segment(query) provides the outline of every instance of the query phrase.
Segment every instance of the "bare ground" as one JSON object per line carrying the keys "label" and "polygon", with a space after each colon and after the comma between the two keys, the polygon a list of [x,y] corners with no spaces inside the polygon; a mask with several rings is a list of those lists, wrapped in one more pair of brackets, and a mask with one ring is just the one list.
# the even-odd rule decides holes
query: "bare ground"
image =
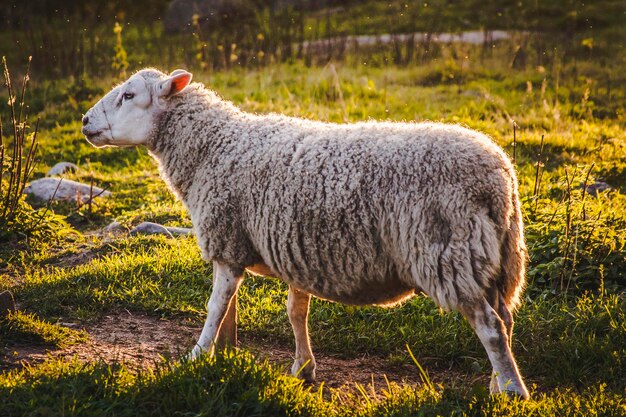
{"label": "bare ground", "polygon": [[[90,337],[88,342],[58,349],[35,345],[13,345],[0,354],[0,371],[18,368],[28,364],[40,363],[50,358],[68,358],[75,357],[81,361],[103,361],[107,363],[124,363],[132,369],[151,367],[163,358],[179,358],[193,345],[201,330],[201,326],[182,323],[177,321],[160,319],[139,313],[133,313],[123,310],[105,315],[101,320],[85,328]],[[356,384],[372,387],[376,390],[387,387],[388,382],[415,384],[420,384],[419,372],[414,365],[391,363],[384,357],[366,355],[348,359],[321,353],[316,353],[317,369],[317,387],[323,382],[325,387],[334,388],[354,388]],[[240,336],[239,347],[249,350],[261,359],[265,359],[288,372],[293,361],[292,346],[266,340],[255,340]],[[431,364],[427,362],[423,364],[429,373],[432,381],[438,383],[467,386],[471,386],[475,383],[488,384],[487,374],[475,374],[469,375],[440,364]]]}

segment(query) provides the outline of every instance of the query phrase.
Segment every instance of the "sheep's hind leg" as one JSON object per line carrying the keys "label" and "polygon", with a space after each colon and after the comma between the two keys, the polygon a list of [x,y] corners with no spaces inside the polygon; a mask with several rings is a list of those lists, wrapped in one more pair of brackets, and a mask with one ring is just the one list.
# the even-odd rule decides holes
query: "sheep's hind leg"
{"label": "sheep's hind leg", "polygon": [[213,354],[217,338],[221,327],[230,305],[243,279],[243,274],[234,272],[228,267],[217,262],[213,262],[213,289],[207,307],[208,311],[206,320],[202,332],[196,345],[187,358],[194,359],[204,352],[208,352]]}
{"label": "sheep's hind leg", "polygon": [[[503,296],[499,291],[496,286],[493,286],[488,293],[488,303],[497,313],[502,320],[505,327],[508,338],[508,344],[511,349],[512,347],[512,342],[514,321],[511,313],[507,306]],[[490,387],[490,391],[492,394],[499,393],[500,389],[498,384],[496,371],[494,370],[491,376]]]}
{"label": "sheep's hind leg", "polygon": [[[506,329],[508,338],[508,342],[509,348],[512,348],[513,328],[514,324],[514,320],[512,315],[506,304],[502,295],[498,293],[498,301],[492,307],[497,311],[498,315],[502,320]],[[492,393],[496,393],[500,392],[495,371],[493,371],[491,381],[490,388]]]}
{"label": "sheep's hind leg", "polygon": [[[488,302],[484,298],[476,303],[464,306],[460,309],[478,336],[487,353],[494,370],[496,382],[492,382],[492,391],[518,395],[525,399],[529,399],[529,394],[520,374],[511,350],[508,333],[512,327],[507,328],[504,322]],[[497,391],[494,386],[497,382]]]}
{"label": "sheep's hind leg", "polygon": [[310,300],[310,294],[299,290],[290,285],[289,287],[287,308],[289,319],[293,329],[296,347],[294,363],[292,367],[292,374],[301,378],[308,382],[313,382],[315,379],[315,370],[316,366],[314,357],[311,349],[308,331],[308,316]]}

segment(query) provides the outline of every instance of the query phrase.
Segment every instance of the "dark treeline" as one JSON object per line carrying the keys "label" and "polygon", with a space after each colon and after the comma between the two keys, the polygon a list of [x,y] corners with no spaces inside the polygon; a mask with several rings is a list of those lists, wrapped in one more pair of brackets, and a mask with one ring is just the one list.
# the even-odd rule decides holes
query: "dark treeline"
{"label": "dark treeline", "polygon": [[12,29],[21,30],[43,22],[75,20],[85,25],[102,23],[112,18],[139,23],[149,23],[165,18],[166,12],[190,17],[195,13],[209,12],[216,17],[256,14],[265,7],[277,13],[284,10],[311,12],[329,7],[345,9],[339,12],[349,19],[350,8],[358,5],[376,12],[386,9],[383,14],[404,12],[408,18],[401,28],[405,30],[425,30],[428,24],[419,18],[431,17],[436,18],[444,30],[486,28],[497,29],[577,31],[598,28],[622,24],[626,5],[621,0],[599,0],[595,1],[573,0],[555,0],[549,1],[527,0],[516,1],[498,0],[476,0],[386,1],[328,0],[124,0],[102,1],[67,0],[35,0],[23,1],[9,0],[0,6],[0,30]]}
{"label": "dark treeline", "polygon": [[[291,0],[120,0],[114,1],[31,0],[10,2],[0,5],[0,48],[9,59],[21,61],[28,55],[33,55],[34,72],[43,72],[52,77],[110,74],[114,60],[127,59],[118,52],[127,51],[132,65],[170,65],[180,64],[207,69],[262,65],[296,58],[311,63],[341,59],[346,48],[346,42],[328,42],[325,48],[306,47],[318,40],[343,38],[356,34],[372,35],[422,32],[430,34],[468,30],[506,30],[525,31],[537,35],[524,37],[520,46],[530,49],[538,56],[558,45],[566,57],[604,48],[608,43],[599,41],[603,33],[620,32],[624,11],[624,2],[617,0],[602,0],[590,2],[580,0],[520,1],[485,0],[381,1]],[[432,49],[427,36],[423,46],[411,38],[384,46],[392,50],[392,62],[408,64],[418,56],[422,58]],[[610,43],[612,50],[621,50],[623,38]],[[122,33],[114,32],[115,23],[121,24]],[[116,72],[125,65],[119,63],[113,65]]]}

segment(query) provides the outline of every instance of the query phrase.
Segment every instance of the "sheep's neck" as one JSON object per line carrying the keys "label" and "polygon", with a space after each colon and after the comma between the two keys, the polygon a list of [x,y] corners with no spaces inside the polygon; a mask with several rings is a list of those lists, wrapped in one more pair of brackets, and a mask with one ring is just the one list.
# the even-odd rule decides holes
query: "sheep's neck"
{"label": "sheep's neck", "polygon": [[[210,163],[211,155],[215,155],[217,147],[225,146],[225,137],[220,134],[229,125],[236,122],[224,115],[209,115],[208,113],[219,112],[219,109],[211,109],[200,113],[194,113],[193,117],[189,117],[190,112],[173,111],[163,117],[155,135],[148,145],[150,152],[159,162],[161,174],[176,194],[184,201],[193,182],[199,163]],[[185,133],[181,132],[184,127]]]}

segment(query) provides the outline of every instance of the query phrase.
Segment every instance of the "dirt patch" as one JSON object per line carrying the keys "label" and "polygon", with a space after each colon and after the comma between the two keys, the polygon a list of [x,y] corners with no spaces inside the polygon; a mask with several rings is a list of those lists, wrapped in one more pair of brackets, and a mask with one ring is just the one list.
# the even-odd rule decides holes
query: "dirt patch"
{"label": "dirt patch", "polygon": [[[184,323],[152,317],[141,313],[132,313],[124,310],[107,314],[96,323],[85,328],[91,337],[88,342],[61,349],[48,348],[40,346],[18,345],[9,347],[0,357],[0,370],[19,368],[27,364],[40,363],[50,358],[64,358],[75,357],[81,361],[102,361],[106,363],[125,363],[129,368],[137,369],[150,367],[164,358],[178,359],[194,345],[201,330],[201,325]],[[393,363],[382,357],[366,355],[349,359],[316,352],[317,372],[317,387],[323,382],[326,388],[354,388],[356,383],[365,386],[373,385],[376,390],[385,389],[389,383],[405,383],[413,385],[421,383],[418,370],[414,365]],[[251,339],[244,336],[239,339],[239,347],[250,351],[261,360],[266,359],[271,363],[282,368],[286,374],[290,370],[293,360],[292,346],[266,340]],[[469,375],[462,373],[455,369],[449,369],[440,363],[423,363],[434,383],[470,386],[477,382],[487,384],[488,376],[480,374]]]}
{"label": "dirt patch", "polygon": [[[325,387],[332,388],[354,388],[356,384],[368,387],[373,385],[376,391],[387,388],[390,383],[416,385],[422,384],[418,369],[413,363],[400,363],[392,361],[385,357],[365,354],[354,358],[347,358],[319,352],[312,346],[316,361],[316,376],[317,380],[313,387],[317,387],[323,382]],[[420,363],[426,371],[431,382],[448,386],[472,386],[478,383],[488,387],[490,375],[483,372],[470,373],[464,372],[456,364],[438,359],[421,357]],[[287,345],[266,340],[245,340],[239,340],[239,346],[251,351],[254,355],[261,359],[266,359],[274,365],[282,367],[285,373],[289,373],[294,359],[293,345]]]}
{"label": "dirt patch", "polygon": [[81,361],[102,361],[106,363],[124,362],[128,366],[132,368],[142,368],[151,366],[163,358],[178,358],[188,346],[193,345],[195,336],[199,334],[197,326],[188,326],[175,321],[166,320],[126,311],[122,311],[105,315],[95,324],[85,327],[90,336],[88,342],[71,346],[61,349],[47,347],[16,344],[8,347],[0,358],[0,369],[18,368],[24,364],[40,363],[49,358],[61,358],[74,356]]}
{"label": "dirt patch", "polygon": [[[325,387],[332,388],[339,388],[359,384],[365,386],[373,384],[376,389],[385,388],[389,382],[415,384],[420,383],[417,371],[414,367],[407,365],[393,365],[383,358],[365,355],[357,358],[347,359],[321,353],[314,353],[316,360],[316,374],[317,380],[314,385],[318,386],[323,382]],[[293,361],[293,353],[287,346],[275,345],[269,347],[260,345],[246,345],[244,340],[244,347],[255,353],[260,358],[267,359],[270,363],[281,366],[286,373],[290,371]]]}
{"label": "dirt patch", "polygon": [[143,368],[160,361],[161,357],[168,358],[176,358],[183,354],[187,346],[192,345],[197,331],[197,326],[188,326],[175,321],[166,320],[126,311],[106,315],[96,324],[85,329],[90,335],[90,341],[82,345],[76,345],[59,352],[59,356],[75,355],[81,360],[101,360],[107,363],[122,362],[134,368]]}

